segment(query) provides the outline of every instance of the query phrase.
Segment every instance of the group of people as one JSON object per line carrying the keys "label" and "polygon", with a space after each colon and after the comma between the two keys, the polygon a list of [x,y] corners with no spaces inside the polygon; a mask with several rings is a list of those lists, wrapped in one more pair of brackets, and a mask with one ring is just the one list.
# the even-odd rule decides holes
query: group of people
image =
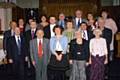
{"label": "group of people", "polygon": [[[50,16],[48,21],[48,19],[46,15],[42,15],[40,19],[41,20],[39,24],[33,19],[31,17],[26,25],[23,19],[19,19],[18,22],[12,21],[10,23],[10,29],[4,32],[3,44],[3,48],[7,55],[7,60],[9,64],[13,64],[11,68],[15,76],[17,76],[17,79],[22,80],[26,80],[25,73],[26,73],[26,69],[25,65],[27,65],[27,68],[32,71],[30,72],[35,74],[35,78],[32,80],[66,80],[66,77],[69,77],[69,80],[104,80],[105,76],[105,69],[106,71],[105,65],[110,61],[113,59],[114,47],[114,36],[117,31],[117,27],[115,22],[112,18],[108,17],[108,12],[106,11],[102,11],[101,16],[99,16],[96,20],[91,12],[87,14],[87,19],[83,19],[82,16],[83,12],[80,10],[76,10],[74,18],[66,18],[64,13],[60,13],[59,15],[59,19],[57,20],[55,16]],[[90,65],[89,71],[86,67],[88,66]]]}

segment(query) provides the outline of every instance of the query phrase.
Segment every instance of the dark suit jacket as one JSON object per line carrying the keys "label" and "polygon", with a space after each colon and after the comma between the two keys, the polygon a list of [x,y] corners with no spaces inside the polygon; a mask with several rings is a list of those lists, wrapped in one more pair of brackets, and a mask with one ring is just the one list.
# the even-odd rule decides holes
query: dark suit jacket
{"label": "dark suit jacket", "polygon": [[[39,62],[38,58],[39,60],[38,53],[38,47],[37,38],[36,38],[30,41],[30,53],[32,61],[36,61],[34,62],[39,63],[38,60]],[[49,44],[49,40],[44,38],[43,39],[43,44],[42,42],[43,50],[43,57],[42,55],[43,59],[43,63],[44,63],[46,64],[43,64],[47,66],[48,63],[50,58],[50,50],[49,46],[50,48]]]}
{"label": "dark suit jacket", "polygon": [[11,37],[11,30],[8,30],[4,32],[3,37],[3,50],[4,50],[8,49],[6,47],[7,44],[6,43],[8,38]]}
{"label": "dark suit jacket", "polygon": [[51,37],[50,25],[49,25],[43,29],[44,31],[44,36],[45,38],[50,39]]}
{"label": "dark suit jacket", "polygon": [[7,53],[8,59],[13,59],[13,62],[17,62],[19,60],[25,61],[26,51],[25,42],[23,37],[21,37],[21,51],[19,55],[18,52],[18,48],[15,38],[15,36],[13,36],[9,38],[7,44],[7,51],[8,55]]}
{"label": "dark suit jacket", "polygon": [[103,31],[102,32],[102,37],[106,39],[108,51],[110,51],[110,44],[112,40],[112,30],[109,29],[105,27]]}
{"label": "dark suit jacket", "polygon": [[[29,54],[30,50],[29,52],[29,46],[30,40],[32,40],[31,30],[29,30],[24,33],[24,34],[26,45],[28,52]],[[36,32],[35,30],[34,38],[36,38]]]}
{"label": "dark suit jacket", "polygon": [[69,55],[70,59],[75,60],[84,60],[88,61],[89,59],[89,45],[88,41],[87,41],[83,39],[83,43],[81,45],[81,54],[76,54],[78,53],[77,49],[78,51],[78,45],[76,41],[76,39],[72,39],[74,40],[71,40],[70,45],[70,49],[69,47],[70,53]]}

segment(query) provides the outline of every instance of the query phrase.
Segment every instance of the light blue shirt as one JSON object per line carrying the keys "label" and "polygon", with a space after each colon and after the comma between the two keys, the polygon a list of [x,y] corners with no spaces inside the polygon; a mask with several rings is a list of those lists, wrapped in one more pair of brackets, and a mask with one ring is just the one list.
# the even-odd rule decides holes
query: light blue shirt
{"label": "light blue shirt", "polygon": [[[63,49],[62,54],[66,54],[68,44],[68,40],[66,36],[62,36],[59,40],[60,44],[62,48]],[[50,49],[52,53],[52,54],[56,54],[56,48],[57,40],[56,36],[52,37],[51,36],[50,43]]]}

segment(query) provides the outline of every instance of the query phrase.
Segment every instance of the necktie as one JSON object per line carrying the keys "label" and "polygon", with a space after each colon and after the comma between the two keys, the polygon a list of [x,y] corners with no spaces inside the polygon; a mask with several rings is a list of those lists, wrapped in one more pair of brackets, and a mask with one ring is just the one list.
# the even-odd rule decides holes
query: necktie
{"label": "necktie", "polygon": [[80,23],[80,18],[78,21],[78,25],[77,25],[79,29]]}
{"label": "necktie", "polygon": [[83,38],[86,39],[85,31],[83,31]]}
{"label": "necktie", "polygon": [[18,54],[22,53],[21,52],[21,42],[19,36],[18,38]]}
{"label": "necktie", "polygon": [[32,39],[34,39],[34,31],[32,31],[31,36],[32,34]]}
{"label": "necktie", "polygon": [[42,44],[40,39],[38,49],[38,57],[41,58],[42,56]]}
{"label": "necktie", "polygon": [[61,21],[60,25],[63,29],[64,25],[64,23],[65,22]]}

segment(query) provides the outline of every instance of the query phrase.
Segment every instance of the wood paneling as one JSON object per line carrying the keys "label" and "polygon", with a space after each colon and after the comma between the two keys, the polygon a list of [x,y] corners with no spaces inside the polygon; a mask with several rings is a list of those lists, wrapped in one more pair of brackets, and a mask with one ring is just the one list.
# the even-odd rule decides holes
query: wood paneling
{"label": "wood paneling", "polygon": [[21,18],[25,19],[25,13],[24,9],[23,9],[19,7],[16,7],[12,8],[12,20],[13,20],[17,21],[17,19]]}
{"label": "wood paneling", "polygon": [[75,11],[78,9],[80,9],[84,12],[83,16],[85,16],[87,12],[91,12],[96,13],[97,9],[97,6],[95,4],[89,3],[83,2],[85,3],[79,3],[65,4],[61,4],[57,3],[53,4],[55,3],[49,4],[43,4],[42,11],[44,13],[48,15],[49,17],[49,15],[53,15],[57,16],[59,12],[61,12],[65,13],[65,15],[69,16],[69,15],[73,16]]}

